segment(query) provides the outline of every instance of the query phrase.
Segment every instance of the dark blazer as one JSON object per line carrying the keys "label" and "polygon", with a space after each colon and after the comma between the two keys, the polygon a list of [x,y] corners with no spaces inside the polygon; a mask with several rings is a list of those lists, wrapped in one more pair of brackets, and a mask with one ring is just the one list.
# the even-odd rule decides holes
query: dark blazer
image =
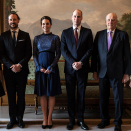
{"label": "dark blazer", "polygon": [[[0,82],[0,96],[1,98],[4,94],[5,95],[4,89],[1,81]],[[2,70],[1,65],[1,61],[0,64],[0,72]]]}
{"label": "dark blazer", "polygon": [[[114,34],[113,38],[109,51],[107,49],[107,30],[104,30],[97,32],[94,42],[94,48],[92,57],[91,62],[92,71],[95,72],[99,71],[98,72],[99,76],[101,78],[105,77],[106,71],[109,77],[109,78],[122,79],[123,75],[125,74],[129,74],[130,70],[130,51],[129,38],[127,33],[123,31],[116,29]],[[98,65],[98,70],[97,67],[97,63]]]}
{"label": "dark blazer", "polygon": [[18,63],[22,65],[22,70],[18,73],[21,74],[28,74],[29,72],[28,65],[28,61],[29,61],[32,54],[32,50],[30,37],[29,34],[23,31],[19,30],[17,39],[17,43],[15,47],[12,40],[12,38],[10,30],[7,31],[1,34],[0,41],[0,55],[1,59],[4,64],[4,74],[11,74],[13,73],[10,68],[13,64],[18,64]]}
{"label": "dark blazer", "polygon": [[74,34],[73,27],[69,28],[65,30],[63,30],[61,38],[61,52],[63,56],[65,59],[65,67],[64,72],[70,74],[72,74],[76,71],[72,68],[72,64],[75,62],[81,61],[83,64],[82,68],[78,70],[78,72],[83,73],[88,73],[90,69],[89,63],[89,59],[91,55],[92,51],[93,42],[93,38],[91,30],[83,27],[81,26],[80,34],[77,47],[76,46]]}

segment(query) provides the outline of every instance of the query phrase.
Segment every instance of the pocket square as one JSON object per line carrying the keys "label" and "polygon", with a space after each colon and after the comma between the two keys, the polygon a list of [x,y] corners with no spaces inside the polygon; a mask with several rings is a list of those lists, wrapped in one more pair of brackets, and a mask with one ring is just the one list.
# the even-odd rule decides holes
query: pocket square
{"label": "pocket square", "polygon": [[22,40],[17,40],[20,41],[24,41],[24,39]]}

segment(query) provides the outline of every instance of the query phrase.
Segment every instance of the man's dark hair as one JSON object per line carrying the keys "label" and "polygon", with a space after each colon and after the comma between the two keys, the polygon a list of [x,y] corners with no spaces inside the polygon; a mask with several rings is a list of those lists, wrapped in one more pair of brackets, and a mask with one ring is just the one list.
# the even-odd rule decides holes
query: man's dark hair
{"label": "man's dark hair", "polygon": [[9,16],[13,14],[17,16],[18,20],[20,20],[20,18],[16,12],[11,12],[8,16],[9,19]]}
{"label": "man's dark hair", "polygon": [[50,17],[48,16],[43,16],[40,21],[40,22],[42,26],[42,20],[46,19],[49,20],[49,21],[52,26],[52,21]]}

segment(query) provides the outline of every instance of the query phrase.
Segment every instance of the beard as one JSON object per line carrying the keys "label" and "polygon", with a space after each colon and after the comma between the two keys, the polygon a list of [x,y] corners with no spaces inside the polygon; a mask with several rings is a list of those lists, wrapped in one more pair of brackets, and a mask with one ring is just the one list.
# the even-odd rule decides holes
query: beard
{"label": "beard", "polygon": [[[15,29],[19,26],[17,24],[13,23],[12,23],[9,25],[11,29]],[[11,25],[13,24],[16,25],[12,27]]]}

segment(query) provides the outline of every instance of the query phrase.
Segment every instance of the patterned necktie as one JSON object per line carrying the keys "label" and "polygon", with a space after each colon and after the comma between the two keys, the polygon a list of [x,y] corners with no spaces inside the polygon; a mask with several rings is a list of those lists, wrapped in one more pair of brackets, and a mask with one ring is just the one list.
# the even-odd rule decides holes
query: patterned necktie
{"label": "patterned necktie", "polygon": [[109,31],[108,34],[108,49],[109,51],[112,41],[112,33],[111,35],[112,31]]}
{"label": "patterned necktie", "polygon": [[13,41],[14,47],[16,44],[16,39],[15,35],[16,31],[12,31],[13,33]]}
{"label": "patterned necktie", "polygon": [[77,29],[79,28],[75,28],[75,33],[74,33],[76,44],[76,48],[78,44],[78,36]]}

